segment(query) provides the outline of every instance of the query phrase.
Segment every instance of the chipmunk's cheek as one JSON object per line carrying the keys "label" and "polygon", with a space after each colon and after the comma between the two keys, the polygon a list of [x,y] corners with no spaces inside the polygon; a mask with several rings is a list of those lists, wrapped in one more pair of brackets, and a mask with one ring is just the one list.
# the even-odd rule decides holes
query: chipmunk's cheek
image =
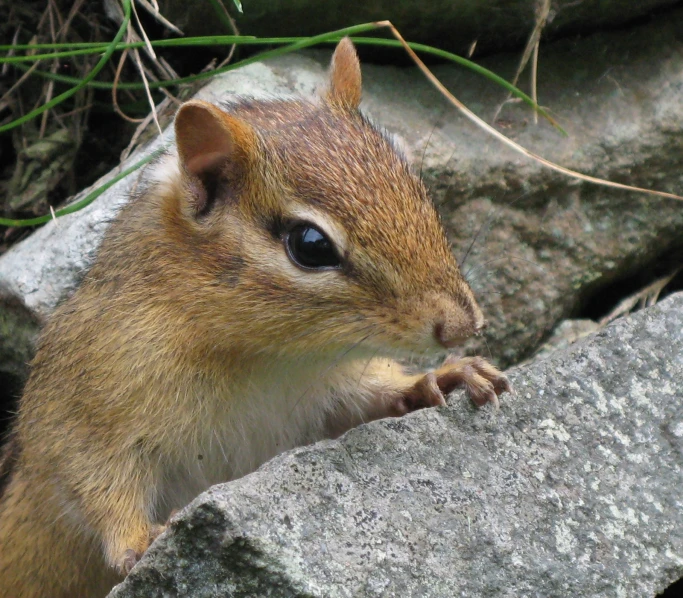
{"label": "chipmunk's cheek", "polygon": [[417,313],[413,310],[398,310],[378,313],[368,319],[374,322],[378,332],[376,336],[377,343],[382,345],[382,349],[410,352],[439,351],[439,346],[434,339],[431,332],[431,325],[425,318],[423,314]]}

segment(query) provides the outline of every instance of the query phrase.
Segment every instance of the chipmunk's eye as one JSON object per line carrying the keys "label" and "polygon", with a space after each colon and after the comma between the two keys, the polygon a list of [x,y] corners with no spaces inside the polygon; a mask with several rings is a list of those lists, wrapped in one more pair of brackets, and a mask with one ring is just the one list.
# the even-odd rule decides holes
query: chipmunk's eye
{"label": "chipmunk's eye", "polygon": [[297,266],[307,269],[325,269],[336,268],[340,266],[340,259],[332,242],[324,233],[314,226],[308,223],[300,223],[292,227],[286,235],[285,240],[288,256]]}

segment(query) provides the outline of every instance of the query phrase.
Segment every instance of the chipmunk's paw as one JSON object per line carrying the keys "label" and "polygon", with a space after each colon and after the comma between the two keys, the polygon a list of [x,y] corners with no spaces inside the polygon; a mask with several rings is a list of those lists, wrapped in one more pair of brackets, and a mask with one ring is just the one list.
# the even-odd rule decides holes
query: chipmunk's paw
{"label": "chipmunk's paw", "polygon": [[133,568],[138,561],[141,555],[140,555],[133,549],[128,548],[124,553],[119,563],[116,568],[118,573],[123,576],[127,576]]}
{"label": "chipmunk's paw", "polygon": [[480,357],[474,357],[458,358],[454,356],[448,356],[440,368],[432,373],[435,377],[439,389],[445,396],[458,387],[464,387],[468,395],[476,405],[481,406],[492,402],[497,409],[499,405],[498,396],[504,392],[511,392],[512,388],[506,376],[496,368]]}
{"label": "chipmunk's paw", "polygon": [[406,414],[423,408],[441,406],[446,405],[444,395],[440,389],[434,372],[429,372],[423,376],[411,387],[396,397],[391,406],[391,416],[401,416]]}
{"label": "chipmunk's paw", "polygon": [[136,550],[132,548],[127,548],[123,553],[121,557],[118,561],[115,568],[120,575],[127,576],[140,559],[151,543],[166,529],[167,525],[159,525],[155,524],[150,528],[147,539],[147,543],[144,549],[140,550]]}

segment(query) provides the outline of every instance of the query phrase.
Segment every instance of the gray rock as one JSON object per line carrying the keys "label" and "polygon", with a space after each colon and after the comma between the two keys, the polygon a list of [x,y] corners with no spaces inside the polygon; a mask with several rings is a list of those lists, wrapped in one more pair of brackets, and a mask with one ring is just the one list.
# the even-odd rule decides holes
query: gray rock
{"label": "gray rock", "polygon": [[[0,386],[3,390],[0,394],[0,412],[6,413],[13,410],[13,401],[20,394],[26,375],[26,365],[32,357],[34,343],[42,323],[36,319],[32,312],[28,310],[10,294],[5,292],[0,285]],[[0,415],[0,437],[3,427],[3,419]],[[9,401],[6,405],[3,401]]]}
{"label": "gray rock", "polygon": [[[235,10],[231,1],[224,3],[231,10],[241,33],[266,37],[300,35],[312,36],[356,24],[390,19],[406,39],[438,46],[464,54],[473,42],[477,42],[477,53],[514,47],[525,43],[535,26],[537,9],[544,2],[537,0],[452,0],[448,2],[425,2],[421,0],[376,0],[372,2],[348,2],[344,0],[244,0],[242,15]],[[543,37],[552,38],[568,33],[585,34],[599,28],[613,28],[637,18],[674,5],[677,0],[640,0],[633,2],[618,0],[552,0]],[[161,12],[188,35],[216,35],[219,30],[216,15],[210,3],[188,3],[181,0],[160,0]]]}
{"label": "gray rock", "polygon": [[109,598],[207,596],[406,597],[417,596],[557,597],[562,596],[621,597],[653,596],[683,573],[683,296],[679,293],[654,307],[618,321],[596,335],[531,366],[510,373],[517,396],[504,398],[500,412],[476,411],[464,401],[452,400],[450,406],[361,426],[341,438],[283,454],[245,478],[209,489],[184,510]]}
{"label": "gray rock", "polygon": [[[394,102],[406,108],[412,103],[419,118],[388,122],[405,137],[409,148],[426,148],[422,171],[442,212],[458,258],[467,255],[464,268],[490,323],[485,342],[470,350],[492,355],[503,365],[513,364],[530,355],[557,324],[570,316],[575,317],[585,302],[600,303],[603,290],[644,270],[654,271],[669,253],[679,248],[683,227],[682,202],[581,183],[547,169],[510,151],[450,110],[428,86],[413,85],[414,96],[404,92]],[[673,21],[662,19],[629,31],[597,35],[577,41],[563,41],[541,49],[539,64],[539,103],[550,108],[570,136],[562,139],[546,122],[534,127],[529,111],[519,105],[508,105],[501,111],[500,129],[522,145],[555,162],[584,173],[633,185],[677,193],[683,192],[683,105],[680,100],[683,83],[683,47],[679,32],[683,9],[672,13]],[[447,66],[433,69],[446,86],[484,118],[491,118],[504,95],[479,78]],[[411,83],[387,83],[391,71],[384,71],[366,81],[372,95],[367,108],[379,108],[371,98],[382,97],[390,85],[407,90]],[[483,64],[501,74],[513,73],[517,58],[496,57]],[[605,302],[605,314],[613,306]]]}
{"label": "gray rock", "polygon": [[530,361],[547,357],[557,350],[566,348],[587,335],[597,332],[602,327],[596,322],[589,319],[568,319],[562,321],[556,328],[548,339],[538,350]]}
{"label": "gray rock", "polygon": [[[401,140],[411,160],[424,174],[442,213],[457,256],[466,256],[464,268],[490,322],[485,345],[471,345],[467,350],[490,355],[502,365],[514,364],[532,354],[548,333],[589,298],[598,301],[603,288],[661,262],[662,256],[680,246],[683,217],[682,203],[584,184],[548,170],[510,151],[456,114],[415,69],[365,66],[365,110]],[[499,124],[508,135],[537,153],[582,172],[640,186],[680,192],[683,187],[683,104],[680,100],[683,83],[683,46],[679,31],[683,8],[640,27],[542,47],[539,71],[539,99],[550,108],[570,134],[565,140],[546,124],[532,125],[530,112],[516,104],[504,107]],[[47,317],[58,301],[73,290],[91,261],[102,232],[136,180],[135,175],[117,185],[85,211],[49,224],[0,258],[0,286],[39,319]],[[223,97],[234,92],[245,94],[312,93],[322,78],[328,53],[282,57],[267,64],[254,64],[216,79],[203,91],[204,97]],[[461,99],[485,117],[491,117],[505,93],[477,76],[452,66],[439,66],[433,70]],[[516,56],[498,56],[484,65],[504,75],[514,71]]]}

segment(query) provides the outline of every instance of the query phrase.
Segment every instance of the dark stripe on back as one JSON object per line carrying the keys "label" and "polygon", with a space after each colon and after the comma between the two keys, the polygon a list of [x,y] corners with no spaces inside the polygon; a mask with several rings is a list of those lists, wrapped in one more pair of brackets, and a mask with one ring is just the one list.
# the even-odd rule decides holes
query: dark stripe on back
{"label": "dark stripe on back", "polygon": [[11,481],[14,470],[19,459],[21,450],[17,437],[11,432],[3,448],[0,458],[0,499],[2,499],[5,490]]}

